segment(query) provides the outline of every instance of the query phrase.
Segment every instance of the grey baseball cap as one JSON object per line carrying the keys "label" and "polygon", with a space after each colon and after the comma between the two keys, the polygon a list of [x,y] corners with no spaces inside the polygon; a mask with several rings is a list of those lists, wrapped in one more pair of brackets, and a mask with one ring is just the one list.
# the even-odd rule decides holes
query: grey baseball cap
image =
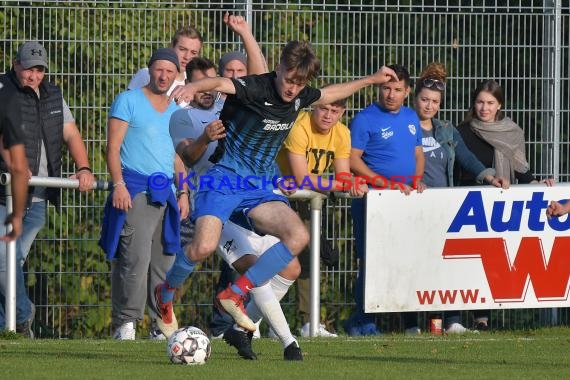
{"label": "grey baseball cap", "polygon": [[48,69],[48,59],[47,52],[43,46],[39,42],[35,41],[29,41],[19,46],[16,59],[21,65],[24,69],[28,69],[35,66],[42,66]]}

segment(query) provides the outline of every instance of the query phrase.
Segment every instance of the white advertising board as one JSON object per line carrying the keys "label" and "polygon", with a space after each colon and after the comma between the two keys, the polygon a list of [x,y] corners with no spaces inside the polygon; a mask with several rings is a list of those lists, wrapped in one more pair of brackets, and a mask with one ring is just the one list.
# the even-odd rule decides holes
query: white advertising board
{"label": "white advertising board", "polygon": [[408,196],[394,190],[372,191],[366,196],[365,312],[380,312],[562,307],[569,307],[570,243],[570,219],[567,215],[557,218],[547,219],[545,211],[550,201],[570,198],[570,186],[559,184],[551,188],[535,185],[514,186],[506,190],[487,187],[474,187],[429,189],[419,195],[415,192]]}

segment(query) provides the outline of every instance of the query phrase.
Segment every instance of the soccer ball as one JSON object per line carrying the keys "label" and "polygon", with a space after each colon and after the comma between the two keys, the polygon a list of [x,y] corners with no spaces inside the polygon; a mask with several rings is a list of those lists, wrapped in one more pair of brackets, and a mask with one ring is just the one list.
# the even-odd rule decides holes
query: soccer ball
{"label": "soccer ball", "polygon": [[177,330],[169,337],[167,344],[167,354],[171,362],[176,364],[195,365],[200,365],[205,364],[211,354],[211,342],[203,331],[196,327],[191,326],[189,327],[184,327]]}

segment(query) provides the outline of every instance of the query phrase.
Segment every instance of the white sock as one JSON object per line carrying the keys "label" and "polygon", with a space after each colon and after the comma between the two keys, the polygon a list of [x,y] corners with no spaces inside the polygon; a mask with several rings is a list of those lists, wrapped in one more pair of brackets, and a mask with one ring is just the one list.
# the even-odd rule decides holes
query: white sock
{"label": "white sock", "polygon": [[279,302],[270,283],[254,288],[249,292],[254,302],[250,302],[247,307],[247,314],[255,322],[263,316],[268,322],[277,336],[281,339],[284,349],[293,342],[296,341],[291,332]]}
{"label": "white sock", "polygon": [[269,282],[278,301],[280,301],[285,295],[293,284],[295,280],[290,280],[283,277],[278,274],[272,278]]}

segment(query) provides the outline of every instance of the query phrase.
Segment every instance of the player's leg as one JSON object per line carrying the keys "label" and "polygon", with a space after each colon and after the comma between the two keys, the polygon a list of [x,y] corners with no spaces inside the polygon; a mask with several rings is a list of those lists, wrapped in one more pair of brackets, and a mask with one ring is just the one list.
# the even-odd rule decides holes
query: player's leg
{"label": "player's leg", "polygon": [[[283,199],[276,195],[272,200],[269,196],[260,200],[265,202],[257,205],[249,212],[248,216],[258,231],[275,236],[281,240],[266,250],[251,268],[230,287],[218,295],[219,304],[239,323],[238,319],[248,319],[238,298],[245,296],[252,288],[262,285],[287,266],[292,259],[305,247],[309,239],[309,234],[303,223],[294,211],[285,203],[273,200]],[[255,331],[255,325],[246,326],[239,324],[243,327],[251,331]]]}
{"label": "player's leg", "polygon": [[177,253],[174,263],[166,275],[166,281],[155,288],[155,294],[160,315],[156,322],[165,335],[173,333],[174,321],[175,317],[173,311],[172,302],[175,290],[181,286],[193,271],[197,263],[205,259],[215,250],[219,240],[223,224],[229,217],[234,210],[241,202],[242,196],[234,192],[235,188],[219,185],[228,178],[228,174],[214,168],[207,172],[214,178],[214,188],[218,189],[218,184],[220,190],[212,191],[208,189],[200,189],[194,199],[194,209],[192,218],[195,222],[194,236],[191,242],[185,246],[183,250]]}
{"label": "player's leg", "polygon": [[172,266],[166,275],[166,281],[156,287],[155,292],[157,310],[159,314],[156,319],[157,325],[167,338],[176,330],[177,326],[176,318],[173,311],[173,307],[172,303],[175,291],[183,284],[192,272],[197,263],[208,257],[215,249],[220,237],[222,223],[220,219],[214,216],[208,215],[197,218],[195,226],[194,239],[181,251],[177,254]]}
{"label": "player's leg", "polygon": [[280,340],[284,348],[284,360],[301,360],[303,359],[300,347],[297,341],[291,332],[287,321],[280,304],[280,301],[298,276],[301,270],[298,260],[295,257],[283,271],[273,277],[269,282],[251,290],[250,294],[254,302],[249,303],[247,310],[248,315],[255,321],[262,317],[268,322],[273,331]]}
{"label": "player's leg", "polygon": [[235,292],[246,295],[249,290],[266,282],[286,267],[293,258],[300,253],[307,244],[309,240],[309,234],[304,224],[295,212],[285,203],[274,201],[264,203],[260,204],[251,210],[248,215],[253,225],[257,231],[277,237],[280,241],[265,250],[253,266],[241,277],[236,282],[232,288]]}
{"label": "player's leg", "polygon": [[[294,342],[294,346],[298,348],[296,341],[291,332],[279,302],[300,271],[298,263],[295,259],[282,273],[293,280],[286,280],[279,276],[275,276],[283,279],[278,284],[288,283],[287,287],[283,292],[283,286],[272,287],[274,279],[267,283],[251,291],[252,300],[247,307],[248,313],[254,322],[258,322],[263,316],[276,332],[286,348]],[[227,222],[224,227],[217,252],[223,259],[240,273],[244,272],[255,263],[257,255],[278,242],[278,239],[270,235],[261,236],[232,222]],[[224,334],[224,340],[229,344],[237,348],[240,355],[245,358],[252,359],[256,357],[251,348],[251,334],[235,326]],[[293,360],[302,360],[300,353],[294,358],[285,358]]]}
{"label": "player's leg", "polygon": [[[224,224],[219,243],[216,252],[231,269],[235,269],[239,274],[242,273],[254,263],[260,251],[255,248],[256,239],[262,238],[253,232],[229,221]],[[223,331],[223,340],[229,345],[237,349],[238,353],[242,358],[250,360],[256,360],[257,356],[252,348],[252,341],[253,333],[242,328],[235,324],[232,317],[230,327]],[[250,300],[249,304],[255,303]],[[224,315],[229,316],[229,314],[223,313]]]}

